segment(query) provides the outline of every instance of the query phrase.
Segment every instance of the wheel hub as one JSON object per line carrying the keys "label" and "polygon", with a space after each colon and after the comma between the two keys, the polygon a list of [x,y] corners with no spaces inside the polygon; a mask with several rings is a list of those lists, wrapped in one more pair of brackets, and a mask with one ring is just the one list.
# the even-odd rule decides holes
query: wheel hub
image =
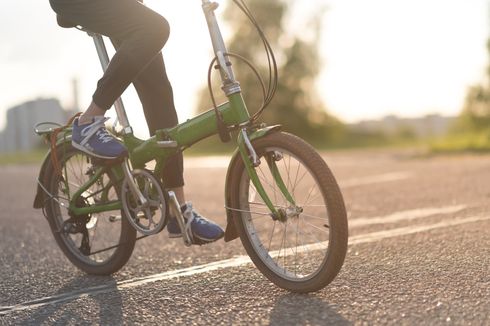
{"label": "wheel hub", "polygon": [[280,207],[277,211],[278,213],[273,216],[273,220],[282,222],[284,223],[293,218],[299,218],[300,214],[303,213],[303,208],[298,206],[291,206],[285,209]]}

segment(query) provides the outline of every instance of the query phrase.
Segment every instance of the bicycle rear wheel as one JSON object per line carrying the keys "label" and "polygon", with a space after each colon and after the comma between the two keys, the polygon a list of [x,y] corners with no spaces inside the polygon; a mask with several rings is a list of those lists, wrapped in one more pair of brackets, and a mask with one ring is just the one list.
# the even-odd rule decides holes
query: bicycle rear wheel
{"label": "bicycle rear wheel", "polygon": [[[242,161],[234,166],[230,187],[233,218],[243,244],[247,252],[258,269],[270,280],[279,287],[295,292],[310,292],[320,290],[332,281],[340,270],[346,254],[348,233],[346,213],[342,196],[333,175],[324,161],[313,148],[298,137],[285,133],[274,133],[253,141],[253,146],[260,158],[262,163],[256,170],[261,182],[277,210],[284,212],[285,217],[280,220],[271,217],[269,209],[257,192],[246,171]],[[277,167],[285,187],[294,199],[293,205],[277,184],[269,166],[265,162],[272,159]]]}
{"label": "bicycle rear wheel", "polygon": [[[57,174],[51,161],[46,171],[47,189],[52,196],[46,206],[46,214],[54,236],[59,246],[67,258],[76,266],[87,273],[97,275],[108,275],[114,273],[124,266],[131,256],[136,240],[136,230],[132,228],[121,210],[88,214],[77,216],[69,212],[67,208],[73,196],[95,173],[100,167],[94,164],[94,159],[88,155],[73,148],[71,144],[67,143],[57,147],[57,154],[61,169],[61,175]],[[77,207],[84,207],[96,204],[102,204],[120,202],[120,183],[108,167],[92,186],[81,194],[77,202]]]}

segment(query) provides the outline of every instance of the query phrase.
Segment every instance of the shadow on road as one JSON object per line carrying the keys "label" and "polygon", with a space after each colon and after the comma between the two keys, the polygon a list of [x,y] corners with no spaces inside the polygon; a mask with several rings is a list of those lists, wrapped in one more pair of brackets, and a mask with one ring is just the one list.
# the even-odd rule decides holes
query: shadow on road
{"label": "shadow on road", "polygon": [[350,325],[352,324],[341,315],[335,311],[334,307],[313,294],[298,294],[288,293],[278,298],[271,313],[270,320],[270,325],[329,325],[333,324],[338,325]]}
{"label": "shadow on road", "polygon": [[[119,325],[123,324],[122,300],[116,281],[113,277],[96,277],[84,276],[73,280],[58,290],[52,297],[60,296],[60,301],[39,308],[21,323],[26,325],[57,324],[63,325],[70,324],[78,324],[83,321],[95,321],[93,307],[99,306],[97,325]],[[99,285],[103,286],[105,295],[97,292],[77,295],[77,293],[84,293],[83,289],[88,282],[90,287]],[[78,300],[80,305],[84,304],[79,301],[82,296],[85,298],[89,298],[92,302],[86,307],[81,306],[69,307],[69,304]]]}

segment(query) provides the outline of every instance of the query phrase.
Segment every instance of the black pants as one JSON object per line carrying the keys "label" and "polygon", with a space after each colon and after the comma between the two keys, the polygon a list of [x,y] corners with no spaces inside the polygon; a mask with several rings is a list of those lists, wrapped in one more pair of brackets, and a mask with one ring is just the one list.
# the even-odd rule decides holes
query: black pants
{"label": "black pants", "polygon": [[[174,103],[172,87],[168,79],[162,55],[160,51],[168,39],[170,30],[169,25],[165,18],[145,6],[136,0],[50,0],[51,6],[56,13],[65,19],[82,26],[94,32],[110,37],[117,50],[104,75],[98,82],[93,98],[94,103],[102,109],[108,110],[130,84],[134,85],[142,104],[150,134],[154,135],[156,130],[176,126],[178,121]],[[183,186],[183,160],[181,154],[177,154],[169,160],[163,174],[166,187],[172,188]]]}

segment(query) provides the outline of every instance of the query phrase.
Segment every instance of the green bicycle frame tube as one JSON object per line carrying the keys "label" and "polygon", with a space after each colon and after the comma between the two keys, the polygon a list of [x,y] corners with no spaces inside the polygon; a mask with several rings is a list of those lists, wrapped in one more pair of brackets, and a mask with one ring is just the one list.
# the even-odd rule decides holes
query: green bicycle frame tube
{"label": "green bicycle frame tube", "polygon": [[[131,164],[133,169],[145,168],[146,163],[156,159],[155,170],[159,178],[167,160],[171,155],[184,150],[201,140],[218,133],[218,127],[216,113],[214,109],[207,111],[172,128],[158,130],[154,136],[147,140],[142,140],[135,137],[125,117],[124,108],[121,104],[118,113],[118,117],[123,127],[123,141],[128,150]],[[239,84],[235,79],[231,65],[226,55],[227,51],[214,12],[218,5],[208,0],[202,0],[203,9],[209,29],[214,51],[220,67],[220,71],[223,83],[223,89],[229,101],[216,107],[225,125],[244,128],[250,121],[250,116],[243,98]],[[70,209],[74,214],[79,215],[99,212],[121,208],[121,204],[113,202],[102,205],[94,205],[90,207],[77,208],[75,204],[77,199],[94,184],[104,171],[103,167],[97,170],[96,174],[75,193],[70,202]],[[251,180],[262,198],[275,217],[280,217],[278,212],[270,200],[259,179],[248,154],[249,150],[244,142],[244,136],[240,133],[238,140],[238,147]],[[270,168],[279,187],[289,201],[291,197],[287,191],[283,181],[277,172],[277,168],[274,163]],[[106,49],[99,44],[98,50],[107,56]],[[100,59],[104,70],[109,62],[102,62],[105,57]],[[104,42],[100,39],[96,44]]]}
{"label": "green bicycle frame tube", "polygon": [[119,201],[110,202],[106,204],[98,205],[92,205],[85,207],[76,207],[76,203],[77,199],[93,185],[94,185],[101,176],[106,171],[105,168],[99,168],[91,178],[79,189],[75,193],[70,200],[69,209],[73,214],[77,216],[103,212],[107,211],[118,210],[122,208],[121,202]]}
{"label": "green bicycle frame tube", "polygon": [[[157,164],[169,157],[177,151],[187,148],[201,140],[218,133],[215,110],[212,109],[169,129],[157,130],[156,135],[145,141],[140,140],[130,134],[124,136],[124,141],[129,150],[131,161],[134,167],[141,168],[146,163],[157,158]],[[245,123],[249,120],[249,114],[240,92],[229,96],[229,102],[219,105],[218,109],[221,114],[226,125],[230,126]],[[177,142],[177,148],[160,148],[157,141],[172,140]]]}

